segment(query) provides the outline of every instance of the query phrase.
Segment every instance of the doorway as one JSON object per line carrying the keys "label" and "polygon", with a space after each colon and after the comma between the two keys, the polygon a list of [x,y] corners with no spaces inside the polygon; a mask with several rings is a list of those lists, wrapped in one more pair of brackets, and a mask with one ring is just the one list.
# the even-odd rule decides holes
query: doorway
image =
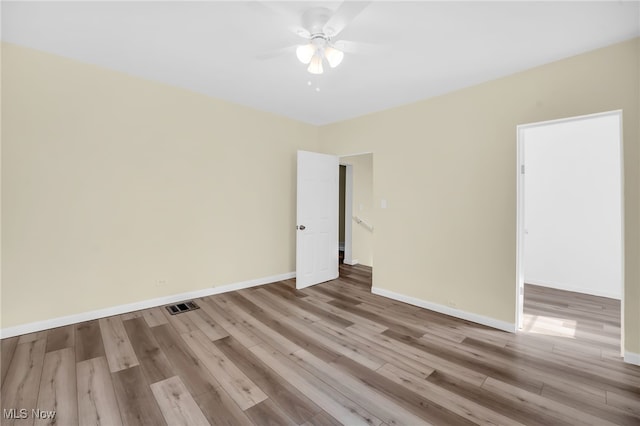
{"label": "doorway", "polygon": [[339,238],[339,252],[343,263],[347,265],[358,265],[373,268],[373,260],[374,205],[373,198],[373,153],[364,153],[340,157],[341,181],[341,199],[343,196],[344,208],[340,207],[339,222],[339,227],[341,238]]}
{"label": "doorway", "polygon": [[[620,305],[620,349],[622,353],[624,332],[624,276],[622,156],[622,115],[621,110],[518,126],[517,282],[516,301],[516,318],[518,329],[522,330],[525,323],[525,294],[562,292],[569,300],[579,298],[582,293],[594,298],[608,299]],[[573,320],[572,338],[579,337],[581,325],[586,328],[588,321]],[[542,330],[554,323],[555,319],[541,316]],[[532,316],[527,314],[527,328],[533,327]]]}
{"label": "doorway", "polygon": [[343,264],[345,255],[345,234],[346,218],[345,214],[346,194],[346,170],[347,166],[340,164],[339,167],[339,208],[338,219],[339,223],[338,238],[339,243],[338,258],[339,264]]}

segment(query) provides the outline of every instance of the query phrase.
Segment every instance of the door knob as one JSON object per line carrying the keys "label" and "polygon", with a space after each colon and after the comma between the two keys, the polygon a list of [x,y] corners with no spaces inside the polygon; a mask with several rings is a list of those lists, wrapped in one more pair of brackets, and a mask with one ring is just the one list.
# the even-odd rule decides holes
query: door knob
{"label": "door knob", "polygon": [[300,225],[295,228],[298,228],[296,229],[303,230],[307,228],[303,225]]}

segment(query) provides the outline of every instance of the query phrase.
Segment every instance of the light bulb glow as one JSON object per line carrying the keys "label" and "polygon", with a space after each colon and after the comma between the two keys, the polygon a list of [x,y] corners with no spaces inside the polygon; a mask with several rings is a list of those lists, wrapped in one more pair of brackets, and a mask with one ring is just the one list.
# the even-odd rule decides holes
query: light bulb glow
{"label": "light bulb glow", "polygon": [[305,64],[309,64],[312,58],[316,52],[316,48],[313,44],[309,43],[310,44],[302,45],[297,47],[296,52],[297,57],[300,61]]}
{"label": "light bulb glow", "polygon": [[342,61],[344,57],[344,53],[338,49],[328,46],[324,50],[324,54],[331,68],[337,67]]}
{"label": "light bulb glow", "polygon": [[317,54],[312,57],[312,58],[309,65],[308,69],[307,69],[309,73],[316,74],[323,74],[322,57]]}

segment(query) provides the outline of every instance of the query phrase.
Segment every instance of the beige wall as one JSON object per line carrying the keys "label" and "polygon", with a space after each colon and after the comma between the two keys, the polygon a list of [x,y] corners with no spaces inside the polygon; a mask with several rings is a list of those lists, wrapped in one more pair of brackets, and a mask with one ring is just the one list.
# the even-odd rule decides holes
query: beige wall
{"label": "beige wall", "polygon": [[318,131],[315,127],[168,86],[16,46],[3,44],[2,143],[2,328],[164,296],[295,271],[295,165],[297,149],[316,150]]}
{"label": "beige wall", "polygon": [[[341,164],[347,164],[352,165],[352,216],[357,216],[362,219],[365,223],[359,224],[352,220],[352,259],[357,260],[359,264],[373,267],[373,242],[375,227],[373,204],[373,154],[363,154],[354,156],[344,157],[340,159]],[[374,227],[374,232],[367,228],[366,225],[370,225]]]}
{"label": "beige wall", "polygon": [[[376,262],[374,286],[405,295],[511,323],[515,322],[516,238],[516,125],[618,109],[623,109],[625,196],[625,326],[626,350],[640,354],[640,139],[639,76],[640,40],[630,41],[536,68],[501,79],[409,105],[320,128],[320,143],[323,151],[340,155],[358,152],[374,152],[375,233],[374,248]],[[380,199],[388,200],[388,209],[380,209]]]}
{"label": "beige wall", "polygon": [[[626,350],[640,354],[640,43],[637,39],[464,90],[319,129],[194,93],[3,43],[2,86],[2,328],[168,295],[292,271],[295,267],[295,150],[304,149],[346,154],[374,152],[374,250],[377,261],[374,286],[508,322],[514,322],[516,218],[516,125],[526,123],[617,109],[624,110]],[[388,201],[388,209],[379,209],[382,198]]]}

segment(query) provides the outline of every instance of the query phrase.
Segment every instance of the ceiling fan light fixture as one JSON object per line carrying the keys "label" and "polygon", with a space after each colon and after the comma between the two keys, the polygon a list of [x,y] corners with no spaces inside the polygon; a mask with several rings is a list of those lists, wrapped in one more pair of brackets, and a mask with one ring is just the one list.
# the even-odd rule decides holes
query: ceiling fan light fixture
{"label": "ceiling fan light fixture", "polygon": [[323,74],[322,58],[319,54],[315,54],[312,58],[309,65],[308,69],[307,69],[309,73],[316,74]]}
{"label": "ceiling fan light fixture", "polygon": [[309,43],[309,44],[298,46],[296,50],[296,53],[298,60],[304,64],[309,64],[316,52],[316,48],[313,44]]}
{"label": "ceiling fan light fixture", "polygon": [[344,53],[336,48],[328,46],[324,50],[324,54],[331,68],[337,67],[342,61],[344,57]]}

